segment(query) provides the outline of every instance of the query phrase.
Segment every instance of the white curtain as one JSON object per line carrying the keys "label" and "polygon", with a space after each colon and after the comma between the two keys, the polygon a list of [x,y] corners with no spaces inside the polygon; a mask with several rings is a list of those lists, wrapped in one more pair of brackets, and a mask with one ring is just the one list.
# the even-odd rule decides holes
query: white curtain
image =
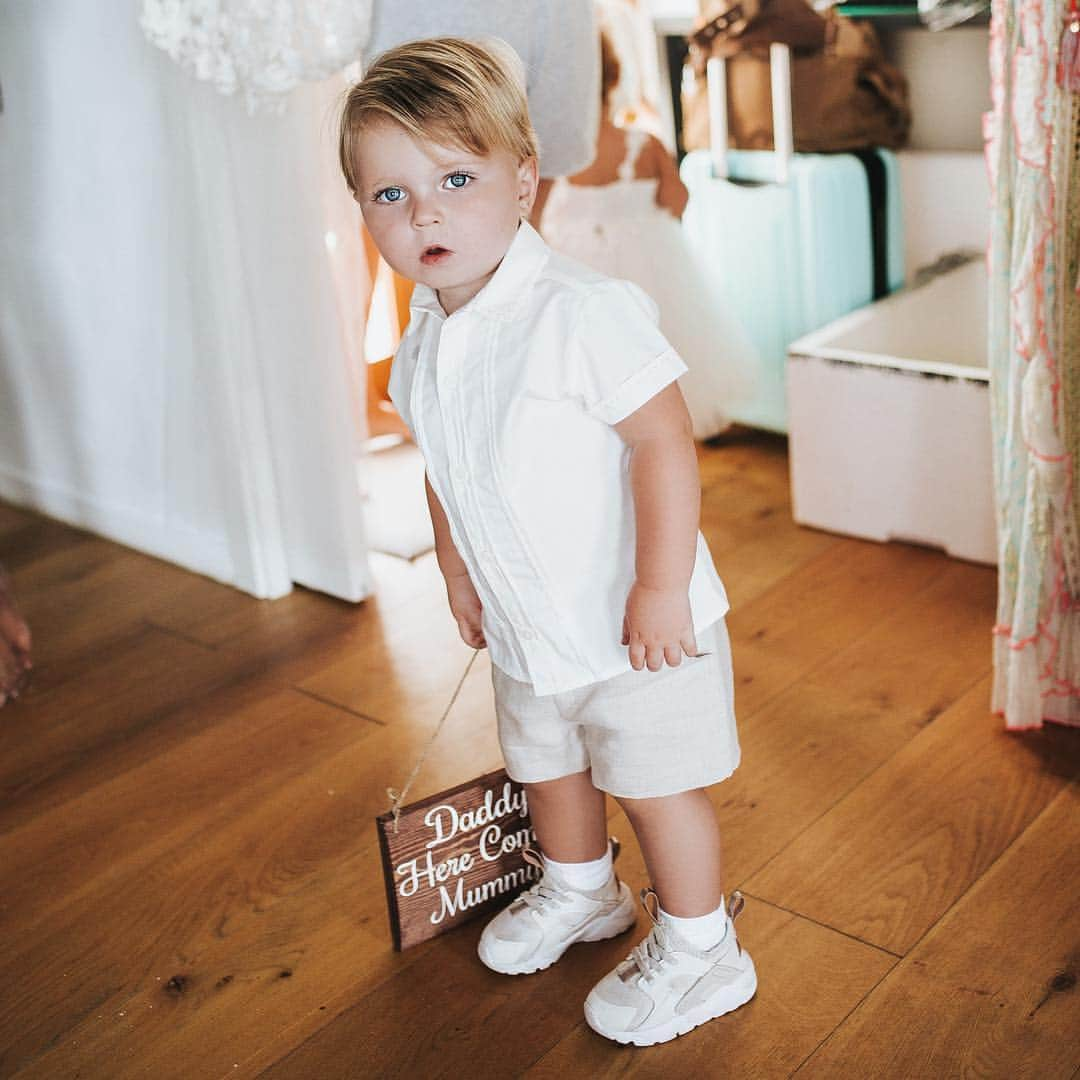
{"label": "white curtain", "polygon": [[250,114],[241,96],[228,97],[190,75],[146,40],[138,26],[138,0],[6,0],[0,8],[0,67],[5,103],[0,151],[0,227],[0,494],[268,597],[282,595],[295,581],[355,601],[370,591],[354,456],[364,303],[368,289],[356,210],[337,175],[332,114],[342,78],[296,87],[280,110]]}

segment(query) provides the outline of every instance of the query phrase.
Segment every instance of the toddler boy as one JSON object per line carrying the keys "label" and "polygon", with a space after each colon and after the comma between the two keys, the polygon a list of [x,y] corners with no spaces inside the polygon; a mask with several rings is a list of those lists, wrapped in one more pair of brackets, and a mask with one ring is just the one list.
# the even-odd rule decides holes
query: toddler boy
{"label": "toddler boy", "polygon": [[747,1002],[757,989],[753,963],[740,947],[722,894],[718,825],[705,787],[729,776],[738,763],[725,593],[698,527],[700,488],[689,417],[676,380],[687,368],[657,329],[655,307],[637,287],[601,276],[551,251],[526,221],[537,189],[537,148],[515,55],[503,43],[441,38],[401,45],[378,58],[345,100],[340,139],[342,169],[380,253],[397,273],[416,281],[410,324],[395,358],[389,395],[425,456],[427,496],[451,611],[467,644],[489,648],[500,741],[509,776],[525,784],[543,877],[488,924],[479,943],[480,960],[499,973],[524,974],[550,966],[572,943],[613,937],[635,923],[630,889],[614,875],[606,836],[605,791],[617,799],[634,827],[654,886],[641,895],[653,925],[646,939],[588,994],[584,1015],[594,1030],[616,1041],[644,1045],[667,1040]]}

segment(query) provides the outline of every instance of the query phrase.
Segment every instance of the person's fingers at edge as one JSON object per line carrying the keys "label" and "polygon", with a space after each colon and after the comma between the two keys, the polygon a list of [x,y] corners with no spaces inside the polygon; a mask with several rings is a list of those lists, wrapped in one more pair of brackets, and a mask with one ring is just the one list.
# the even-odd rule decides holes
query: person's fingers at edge
{"label": "person's fingers at edge", "polygon": [[9,646],[0,638],[0,691],[9,692],[21,675],[23,668],[18,651]]}
{"label": "person's fingers at edge", "polygon": [[29,651],[31,647],[31,636],[29,628],[26,622],[14,607],[0,603],[0,639],[6,639],[25,651]]}

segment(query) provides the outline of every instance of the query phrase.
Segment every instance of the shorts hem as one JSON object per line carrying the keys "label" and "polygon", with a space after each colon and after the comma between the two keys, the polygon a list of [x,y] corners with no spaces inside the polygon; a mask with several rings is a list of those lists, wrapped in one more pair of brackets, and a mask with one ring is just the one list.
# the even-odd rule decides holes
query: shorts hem
{"label": "shorts hem", "polygon": [[544,776],[531,776],[527,778],[521,774],[516,774],[504,760],[504,766],[510,779],[517,783],[526,784],[542,783],[556,780],[590,770],[591,766],[588,762],[581,768],[572,768],[568,771],[560,772],[556,775]]}
{"label": "shorts hem", "polygon": [[736,760],[733,766],[726,771],[718,774],[712,774],[713,778],[698,782],[685,783],[681,781],[676,782],[677,786],[650,790],[644,793],[639,792],[631,794],[613,790],[617,785],[606,786],[596,781],[594,776],[594,786],[617,799],[625,798],[630,799],[649,799],[665,797],[712,786],[730,778],[739,766],[741,760]]}

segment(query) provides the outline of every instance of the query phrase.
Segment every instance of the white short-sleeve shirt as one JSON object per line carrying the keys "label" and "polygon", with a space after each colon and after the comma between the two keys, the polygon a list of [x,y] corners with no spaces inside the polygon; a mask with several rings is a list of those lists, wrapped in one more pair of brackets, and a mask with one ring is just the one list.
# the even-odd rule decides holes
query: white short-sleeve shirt
{"label": "white short-sleeve shirt", "polygon": [[[410,323],[395,357],[389,387],[391,399],[423,452],[431,484],[446,513],[454,541],[483,604],[483,627],[493,663],[514,679],[532,683],[537,695],[561,692],[630,671],[628,650],[621,642],[625,602],[635,578],[635,515],[629,471],[630,449],[613,427],[688,369],[658,329],[655,304],[632,283],[610,279],[552,251],[527,223],[523,223],[494,276],[472,300],[448,318],[431,288],[416,285]],[[700,531],[689,593],[695,630],[710,625],[727,612],[729,602]]]}

